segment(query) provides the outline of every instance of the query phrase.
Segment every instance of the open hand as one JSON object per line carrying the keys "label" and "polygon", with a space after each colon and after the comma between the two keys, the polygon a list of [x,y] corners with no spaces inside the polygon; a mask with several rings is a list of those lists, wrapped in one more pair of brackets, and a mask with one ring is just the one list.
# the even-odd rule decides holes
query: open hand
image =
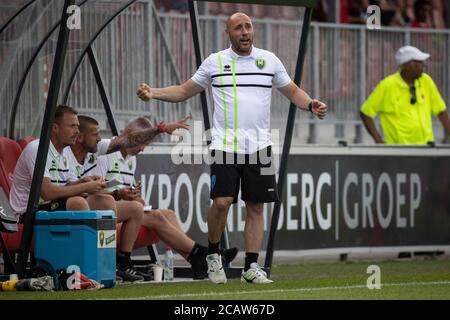
{"label": "open hand", "polygon": [[192,116],[187,116],[182,119],[175,122],[172,122],[163,124],[163,132],[170,134],[171,134],[177,129],[184,129],[189,130],[189,124],[185,123],[192,118],[190,117]]}

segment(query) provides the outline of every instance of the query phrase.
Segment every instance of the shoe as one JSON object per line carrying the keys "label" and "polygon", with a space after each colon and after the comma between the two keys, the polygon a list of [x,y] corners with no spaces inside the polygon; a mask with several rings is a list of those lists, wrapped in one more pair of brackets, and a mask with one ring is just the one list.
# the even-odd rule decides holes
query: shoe
{"label": "shoe", "polygon": [[136,269],[136,271],[135,269],[137,275],[142,276],[144,281],[150,281],[154,280],[153,274],[147,273],[142,272]]}
{"label": "shoe", "polygon": [[234,248],[225,249],[221,249],[221,251],[220,253],[222,257],[222,264],[226,264],[232,262],[235,258],[238,252],[238,249],[234,247]]}
{"label": "shoe", "polygon": [[[189,261],[192,267],[193,273],[193,280],[202,280],[208,277],[208,266],[206,260],[206,255],[198,255],[192,257]],[[238,248],[231,248],[227,249],[222,249],[221,251],[222,265],[229,263],[234,260],[238,252]]]}
{"label": "shoe", "polygon": [[267,273],[256,263],[252,263],[247,271],[242,271],[241,280],[241,282],[246,283],[267,284],[271,283],[274,281],[268,279],[267,277]]}
{"label": "shoe", "polygon": [[54,286],[53,276],[44,276],[43,277],[26,279],[19,280],[16,284],[15,287],[17,291],[51,291],[55,289]]}
{"label": "shoe", "polygon": [[220,255],[216,253],[215,254],[211,254],[206,256],[206,260],[208,268],[207,272],[208,274],[209,279],[214,283],[221,284],[225,284],[227,281],[226,275],[222,265],[222,260]]}
{"label": "shoe", "polygon": [[54,288],[53,276],[45,276],[43,277],[30,279],[30,289],[33,291],[52,291]]}
{"label": "shoe", "polygon": [[208,266],[206,260],[206,256],[202,255],[197,255],[199,256],[194,256],[190,261],[191,267],[192,265],[193,279],[196,280],[202,280],[208,277]]}
{"label": "shoe", "polygon": [[141,273],[132,266],[124,267],[117,266],[116,273],[118,277],[122,278],[123,282],[131,282],[144,281],[144,277],[138,274]]}

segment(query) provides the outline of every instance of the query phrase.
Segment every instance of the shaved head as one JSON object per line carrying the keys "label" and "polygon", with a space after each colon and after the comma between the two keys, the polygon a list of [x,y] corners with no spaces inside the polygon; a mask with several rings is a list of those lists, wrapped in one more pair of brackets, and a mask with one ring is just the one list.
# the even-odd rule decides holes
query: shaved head
{"label": "shaved head", "polygon": [[232,15],[228,18],[226,28],[226,32],[228,35],[233,49],[237,54],[242,56],[246,56],[250,55],[252,49],[253,41],[253,26],[250,17],[243,13],[237,12]]}
{"label": "shaved head", "polygon": [[151,122],[148,118],[144,117],[139,117],[132,120],[126,125],[125,130],[127,130],[130,132],[135,131],[148,129],[153,127]]}
{"label": "shaved head", "polygon": [[230,26],[234,21],[235,23],[236,19],[241,18],[248,19],[251,23],[251,21],[250,17],[246,15],[247,14],[240,12],[236,12],[238,13],[235,13],[228,18],[227,21],[226,26],[228,31],[230,28]]}

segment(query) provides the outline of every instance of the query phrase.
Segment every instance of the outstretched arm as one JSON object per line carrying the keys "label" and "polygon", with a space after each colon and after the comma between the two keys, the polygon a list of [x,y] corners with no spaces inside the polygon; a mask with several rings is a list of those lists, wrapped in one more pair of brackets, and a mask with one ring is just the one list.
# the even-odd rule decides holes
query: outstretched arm
{"label": "outstretched arm", "polygon": [[376,144],[383,144],[384,142],[381,136],[377,130],[373,119],[360,112],[360,115],[365,127],[374,140]]}
{"label": "outstretched arm", "polygon": [[150,128],[142,130],[131,132],[125,131],[119,136],[111,140],[110,144],[109,144],[107,153],[109,153],[117,151],[124,147],[126,148],[133,147],[144,144],[149,144],[155,137],[161,133],[171,134],[177,129],[189,129],[189,124],[186,123],[192,116],[187,116],[175,122],[161,123],[157,126]]}
{"label": "outstretched arm", "polygon": [[140,145],[144,143],[149,143],[153,139],[160,133],[157,126],[151,128],[137,131],[129,132],[126,130],[120,135],[112,139],[108,147],[107,154],[115,152],[123,148],[127,148],[134,147]]}
{"label": "outstretched arm", "polygon": [[[312,99],[309,96],[306,92],[298,87],[294,82],[290,82],[287,86],[279,88],[280,92],[285,96],[300,109],[306,111],[310,111],[317,117],[322,120],[326,116],[327,112],[327,106],[322,102],[318,100]],[[311,110],[309,107],[311,103]]]}
{"label": "outstretched arm", "polygon": [[147,84],[144,83],[139,86],[136,93],[141,100],[146,101],[153,99],[169,102],[180,102],[184,101],[201,92],[205,89],[190,79],[181,85],[172,86],[163,88],[152,88]]}

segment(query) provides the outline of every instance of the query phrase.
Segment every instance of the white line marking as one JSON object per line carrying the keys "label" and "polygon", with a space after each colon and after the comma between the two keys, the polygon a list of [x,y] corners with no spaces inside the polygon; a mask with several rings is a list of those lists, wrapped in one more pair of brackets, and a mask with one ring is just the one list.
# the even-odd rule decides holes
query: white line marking
{"label": "white line marking", "polygon": [[[218,296],[234,295],[257,294],[277,293],[296,292],[306,292],[319,291],[338,290],[361,289],[367,289],[367,285],[353,285],[351,286],[336,286],[308,288],[286,289],[264,290],[235,291],[221,292],[209,292],[195,293],[175,294],[171,294],[152,296],[147,296],[131,298],[125,298],[119,297],[111,299],[98,299],[101,300],[112,300],[116,299],[127,300],[136,300],[171,299],[185,297],[187,298],[192,297],[205,297]],[[436,281],[434,282],[417,282],[395,283],[388,283],[382,284],[382,288],[385,287],[414,286],[446,285],[450,285],[450,281]]]}

